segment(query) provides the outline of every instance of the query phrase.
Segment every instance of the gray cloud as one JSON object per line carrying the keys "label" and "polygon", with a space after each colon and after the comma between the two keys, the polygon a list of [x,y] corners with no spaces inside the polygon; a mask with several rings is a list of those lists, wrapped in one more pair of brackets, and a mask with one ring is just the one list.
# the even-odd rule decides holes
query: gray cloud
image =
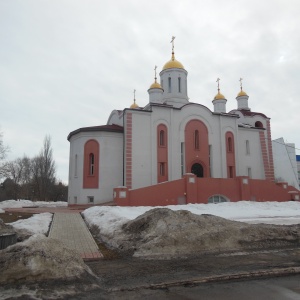
{"label": "gray cloud", "polygon": [[298,98],[300,38],[298,34],[300,5],[299,0],[235,1],[140,1],[135,0],[127,1],[79,1],[55,0],[49,1],[11,0],[0,2],[0,125],[4,135],[4,140],[11,148],[10,159],[26,154],[30,156],[38,153],[45,135],[50,134],[53,140],[54,156],[58,166],[58,177],[67,182],[69,146],[66,137],[69,132],[80,127],[105,124],[112,109],[122,109],[131,105],[133,97],[133,89],[137,90],[137,103],[142,106],[147,104],[148,98],[147,90],[154,79],[154,64],[160,69],[171,56],[170,37],[176,35],[176,58],[181,61],[189,73],[188,85],[190,101],[201,103],[212,109],[212,100],[216,93],[216,78],[221,77],[221,91],[228,99],[227,110],[237,107],[235,98],[239,90],[239,78],[244,77],[244,89],[249,95],[249,105],[253,110],[265,113],[271,118],[273,139],[283,136],[290,142],[295,142],[300,149],[300,139],[297,128],[300,106]]}

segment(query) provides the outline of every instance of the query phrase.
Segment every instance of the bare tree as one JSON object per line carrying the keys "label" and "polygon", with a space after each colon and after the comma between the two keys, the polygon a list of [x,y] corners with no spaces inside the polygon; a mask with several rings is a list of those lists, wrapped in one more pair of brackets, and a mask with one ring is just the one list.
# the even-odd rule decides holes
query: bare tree
{"label": "bare tree", "polygon": [[23,180],[24,174],[24,168],[25,168],[23,159],[19,158],[16,159],[8,162],[7,161],[5,168],[5,173],[6,177],[10,178],[13,184],[13,199],[17,200],[19,198],[21,190],[21,185]]}
{"label": "bare tree", "polygon": [[51,200],[51,189],[55,183],[55,174],[56,170],[55,163],[53,159],[53,152],[51,146],[51,136],[45,136],[43,147],[39,155],[32,159],[32,171],[34,187],[34,193],[37,198],[42,201]]}
{"label": "bare tree", "polygon": [[5,167],[6,165],[4,160],[6,157],[7,153],[9,150],[9,148],[8,147],[4,145],[2,138],[3,136],[1,132],[0,134],[0,178],[4,176],[5,176]]}
{"label": "bare tree", "polygon": [[18,199],[22,196],[22,199],[32,199],[32,178],[33,180],[32,171],[32,161],[29,157],[25,156],[22,158],[18,158],[14,160],[7,162],[3,171],[3,173],[7,179],[10,179],[9,184],[10,189],[13,185],[14,191],[13,193],[9,193],[13,195],[13,199]]}

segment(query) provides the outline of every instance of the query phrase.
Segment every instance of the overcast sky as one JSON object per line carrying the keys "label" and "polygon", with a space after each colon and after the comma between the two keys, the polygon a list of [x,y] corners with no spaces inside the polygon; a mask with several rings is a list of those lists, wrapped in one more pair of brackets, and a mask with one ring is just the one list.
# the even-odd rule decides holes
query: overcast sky
{"label": "overcast sky", "polygon": [[220,78],[220,89],[227,99],[227,111],[236,108],[236,96],[239,91],[239,77],[243,78],[243,88],[249,96],[249,107],[254,111],[265,113],[271,120],[273,140],[283,136],[286,142],[294,142],[300,148],[299,122],[300,108],[300,16],[300,0],[205,0],[186,0],[182,1],[170,0],[80,0],[0,0],[0,130],[3,134],[3,142],[10,147],[9,160],[26,155],[32,157],[40,152],[46,133],[52,137],[52,145],[57,168],[57,177],[67,183],[68,177],[69,144],[67,134],[81,127],[101,125],[106,124],[111,110],[128,108],[133,102],[133,90],[136,89],[136,98],[138,106],[145,106],[149,100],[147,90],[154,80],[154,66],[158,65],[158,72],[171,57],[171,37],[175,36],[175,55],[188,72],[188,93],[190,101],[202,104],[213,110],[212,100],[217,92],[216,78]]}

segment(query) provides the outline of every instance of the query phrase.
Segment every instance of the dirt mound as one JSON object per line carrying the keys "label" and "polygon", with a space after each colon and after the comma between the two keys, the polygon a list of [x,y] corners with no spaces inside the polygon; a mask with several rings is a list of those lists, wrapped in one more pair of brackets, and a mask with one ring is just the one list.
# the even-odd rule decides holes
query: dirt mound
{"label": "dirt mound", "polygon": [[232,221],[219,217],[211,215],[196,215],[185,210],[175,211],[165,208],[156,208],[149,211],[135,219],[124,224],[120,230],[115,232],[112,238],[111,246],[116,247],[119,251],[131,254],[135,256],[152,256],[156,257],[163,256],[171,256],[196,255],[201,252],[220,251],[229,251],[233,250],[281,247],[300,244],[300,225],[285,226],[261,224],[252,225],[236,221]]}
{"label": "dirt mound", "polygon": [[0,284],[13,282],[32,281],[38,281],[52,279],[60,279],[77,278],[89,276],[93,276],[91,271],[84,263],[79,253],[70,249],[65,247],[60,241],[46,237],[42,235],[35,235],[24,242],[13,245],[1,251],[0,252]]}

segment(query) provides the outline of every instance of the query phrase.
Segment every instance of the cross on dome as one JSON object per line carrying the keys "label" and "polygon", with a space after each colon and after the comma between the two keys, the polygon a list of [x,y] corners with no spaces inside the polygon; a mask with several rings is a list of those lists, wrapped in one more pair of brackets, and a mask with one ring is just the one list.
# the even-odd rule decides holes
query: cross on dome
{"label": "cross on dome", "polygon": [[241,78],[239,79],[240,83],[240,87],[242,91],[242,82],[243,78]]}
{"label": "cross on dome", "polygon": [[172,36],[172,39],[170,43],[172,43],[172,54],[174,51],[174,41],[176,37],[174,36]]}
{"label": "cross on dome", "polygon": [[214,98],[214,100],[219,100],[223,99],[221,100],[225,99],[224,95],[220,93],[220,78],[217,78],[216,82],[217,82],[218,93],[217,94]]}

